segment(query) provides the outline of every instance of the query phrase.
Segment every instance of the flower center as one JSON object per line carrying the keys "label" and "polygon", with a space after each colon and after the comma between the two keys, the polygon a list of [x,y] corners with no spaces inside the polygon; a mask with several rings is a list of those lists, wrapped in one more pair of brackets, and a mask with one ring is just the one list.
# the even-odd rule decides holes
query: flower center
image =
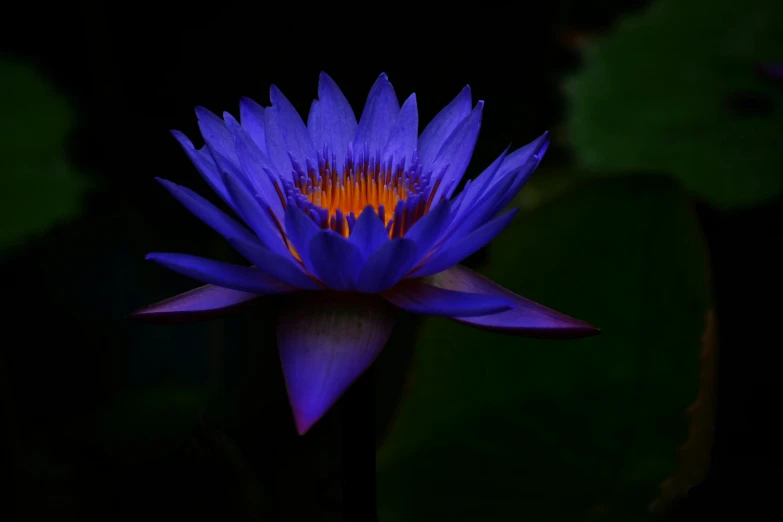
{"label": "flower center", "polygon": [[305,169],[291,157],[293,169],[291,183],[284,181],[286,199],[299,207],[323,229],[330,229],[348,238],[358,217],[367,206],[371,207],[385,226],[390,238],[402,237],[406,231],[428,211],[437,187],[430,187],[431,173],[423,173],[415,152],[408,163],[404,157],[395,163],[395,157],[381,161],[380,151],[371,156],[366,145],[356,154],[350,145],[342,170],[338,172],[336,156],[326,148],[317,154],[317,165],[307,158]]}

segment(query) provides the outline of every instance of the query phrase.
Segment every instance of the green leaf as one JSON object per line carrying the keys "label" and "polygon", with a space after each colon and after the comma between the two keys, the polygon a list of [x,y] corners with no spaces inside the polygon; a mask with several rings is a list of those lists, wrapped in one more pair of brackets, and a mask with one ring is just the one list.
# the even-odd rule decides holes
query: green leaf
{"label": "green leaf", "polygon": [[425,319],[415,351],[409,387],[392,428],[378,454],[379,502],[383,521],[447,520],[579,520],[589,518],[626,521],[644,517],[660,482],[673,472],[676,449],[687,436],[686,408],[696,397],[701,332],[709,300],[705,252],[696,220],[684,196],[670,180],[652,177],[630,177],[588,182],[522,214],[490,247],[490,261],[483,273],[511,290],[602,328],[598,337],[568,341],[530,340],[479,330],[444,319]]}
{"label": "green leaf", "polygon": [[75,123],[74,113],[68,103],[43,76],[29,65],[4,60],[0,62],[0,75],[3,79],[0,89],[0,137],[4,151],[0,159],[0,252],[19,244],[29,237],[43,232],[61,222],[72,218],[80,211],[82,196],[88,184],[84,176],[69,164],[66,152],[66,140]]}
{"label": "green leaf", "polygon": [[613,30],[585,50],[583,69],[565,83],[570,105],[568,137],[581,164],[588,169],[661,172],[675,176],[690,191],[721,208],[736,208],[762,203],[783,194],[783,156],[779,150],[783,137],[783,88],[757,74],[759,65],[783,61],[783,39],[779,38],[783,22],[783,3],[758,0],[735,2],[704,0],[658,0],[645,11],[629,16]]}

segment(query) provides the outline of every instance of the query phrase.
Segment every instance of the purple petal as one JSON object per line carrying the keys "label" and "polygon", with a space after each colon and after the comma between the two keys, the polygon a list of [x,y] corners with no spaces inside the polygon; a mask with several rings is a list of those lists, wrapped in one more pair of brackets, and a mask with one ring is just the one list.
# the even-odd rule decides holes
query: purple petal
{"label": "purple petal", "polygon": [[347,389],[374,361],[387,341],[395,322],[396,314],[393,308],[376,297],[367,295],[326,292],[316,296],[304,294],[292,297],[281,313],[278,328],[278,345],[286,386],[298,433],[303,435],[324,415]]}
{"label": "purple petal", "polygon": [[173,323],[202,321],[216,318],[231,314],[247,303],[259,298],[258,294],[239,291],[212,285],[205,285],[140,309],[129,315],[130,319],[147,322],[160,322]]}
{"label": "purple petal", "polygon": [[358,247],[341,236],[330,230],[322,230],[315,235],[309,244],[309,254],[313,265],[314,275],[331,289],[342,291],[350,291],[355,289],[355,279],[363,261],[363,257]]}
{"label": "purple petal", "polygon": [[385,73],[382,73],[376,81],[369,93],[358,127],[354,142],[359,151],[366,143],[369,148],[370,154],[374,154],[386,144],[391,130],[397,118],[399,111],[399,104],[394,90]]}
{"label": "purple petal", "polygon": [[236,209],[223,183],[216,164],[209,151],[206,146],[201,149],[197,150],[189,139],[182,132],[172,129],[171,133],[180,144],[199,173],[213,191],[217,194],[233,209]]}
{"label": "purple petal", "polygon": [[264,110],[262,106],[251,99],[243,96],[240,100],[240,117],[241,125],[262,153],[266,156],[267,152],[265,138],[264,117]]}
{"label": "purple petal", "polygon": [[264,247],[237,239],[232,239],[228,242],[242,255],[259,269],[267,274],[296,288],[304,290],[320,290],[324,288],[302,270],[297,262],[293,261],[291,257],[286,257],[279,255]]}
{"label": "purple petal", "polygon": [[443,168],[448,167],[440,181],[440,185],[435,195],[436,202],[442,194],[449,198],[462,178],[469,164],[479,133],[483,108],[483,101],[479,101],[471,113],[463,120],[457,126],[445,142],[436,156],[432,166],[433,173],[439,173]]}
{"label": "purple petal", "polygon": [[240,215],[250,228],[254,231],[265,247],[282,256],[290,256],[290,252],[286,246],[285,241],[270,212],[269,207],[264,207],[260,201],[252,196],[247,190],[245,186],[240,183],[232,176],[224,173],[223,179],[231,197],[238,209]]}
{"label": "purple petal", "polygon": [[270,176],[269,172],[275,173],[275,169],[269,160],[261,151],[250,137],[235,121],[229,120],[228,125],[234,135],[235,145],[238,159],[249,185],[254,189],[256,194],[264,204],[268,205],[279,219],[283,219],[284,211],[283,205],[274,183],[277,179]]}
{"label": "purple petal", "polygon": [[313,103],[308,118],[307,127],[317,150],[321,149],[324,144],[328,144],[329,149],[333,152],[337,160],[336,172],[342,172],[343,165],[349,143],[355,138],[358,126],[354,113],[348,101],[337,85],[325,72],[321,72],[319,77],[318,100]]}
{"label": "purple petal", "polygon": [[530,337],[557,338],[573,338],[597,335],[600,330],[582,321],[568,316],[524,298],[510,291],[463,266],[458,265],[425,279],[430,283],[444,289],[466,292],[479,292],[485,294],[498,296],[511,301],[514,306],[511,310],[490,315],[455,319],[460,322],[483,328]]}
{"label": "purple petal", "polygon": [[491,189],[501,182],[511,173],[527,163],[535,156],[542,158],[545,151],[549,143],[548,130],[536,139],[511,153],[506,157],[495,175],[489,179],[488,188]]}
{"label": "purple petal", "polygon": [[431,285],[420,279],[404,280],[391,289],[379,295],[401,309],[418,314],[435,316],[458,317],[484,316],[508,310],[514,307],[509,300],[499,296],[449,290]]}
{"label": "purple petal", "polygon": [[356,285],[357,291],[365,293],[379,293],[392,287],[404,277],[413,267],[418,258],[416,245],[411,239],[397,238],[388,242],[367,258],[359,274]]}
{"label": "purple petal", "polygon": [[181,203],[192,213],[202,221],[224,237],[229,238],[237,237],[252,242],[258,241],[256,236],[235,220],[230,217],[206,200],[193,191],[187,188],[161,178],[154,178],[159,182]]}
{"label": "purple petal", "polygon": [[414,272],[413,276],[420,277],[431,275],[447,269],[457,264],[486,245],[508,226],[517,213],[519,209],[514,209],[477,229],[465,237],[445,246],[431,259],[426,262],[421,269]]}
{"label": "purple petal", "polygon": [[195,111],[197,115],[199,128],[210,152],[221,173],[226,172],[240,178],[244,177],[237,159],[233,136],[222,119],[203,107],[196,107]]}
{"label": "purple petal", "polygon": [[182,275],[210,284],[239,291],[254,293],[259,295],[289,293],[297,290],[296,289],[266,274],[255,268],[236,265],[186,254],[166,253],[149,253],[146,258]]}
{"label": "purple petal", "polygon": [[384,225],[372,206],[368,205],[362,212],[353,227],[350,234],[349,241],[356,245],[362,253],[363,257],[367,257],[389,241],[388,234]]}
{"label": "purple petal", "polygon": [[286,209],[285,216],[285,227],[287,236],[299,255],[304,265],[310,273],[315,271],[310,257],[309,246],[313,238],[321,229],[299,208],[295,205],[289,204]]}
{"label": "purple petal", "polygon": [[485,195],[486,189],[494,178],[506,159],[508,152],[508,147],[503,153],[490,164],[480,175],[475,178],[470,186],[466,186],[459,196],[453,201],[456,208],[456,215],[455,220],[459,219],[460,216],[471,211],[477,199]]}
{"label": "purple petal", "polygon": [[451,221],[451,202],[447,200],[443,200],[435,205],[429,212],[412,226],[406,233],[404,237],[413,241],[417,247],[417,261],[425,256],[446,230]]}
{"label": "purple petal", "polygon": [[427,126],[422,133],[418,143],[418,157],[425,171],[429,170],[442,146],[457,126],[461,122],[471,113],[472,103],[471,92],[469,86],[465,86],[459,94],[443,109],[433,119]]}
{"label": "purple petal", "polygon": [[413,154],[417,147],[418,135],[418,112],[415,92],[404,102],[399,112],[396,120],[390,132],[389,137],[383,150],[382,157],[384,162],[392,160],[394,166],[399,165],[402,159],[406,158],[407,164],[410,166]]}
{"label": "purple petal", "polygon": [[305,125],[297,111],[275,85],[270,87],[270,98],[273,106],[264,109],[264,117],[266,141],[268,156],[278,173],[284,176],[292,172],[292,166],[289,153],[290,151],[301,165],[305,165],[307,157],[315,161],[316,155],[316,150]]}

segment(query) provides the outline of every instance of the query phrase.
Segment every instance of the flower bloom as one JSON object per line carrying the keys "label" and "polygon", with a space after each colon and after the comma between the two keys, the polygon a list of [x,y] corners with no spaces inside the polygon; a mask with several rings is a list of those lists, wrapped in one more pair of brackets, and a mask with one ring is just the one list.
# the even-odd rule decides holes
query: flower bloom
{"label": "flower bloom", "polygon": [[454,197],[472,154],[480,129],[483,101],[474,105],[467,85],[420,133],[415,93],[400,104],[385,73],[372,86],[358,123],[346,98],[331,78],[321,72],[317,99],[312,103],[306,124],[277,87],[271,86],[271,106],[265,108],[247,98],[241,99],[239,122],[228,112],[221,118],[203,108],[195,109],[205,145],[199,150],[179,131],[172,132],[207,183],[242,222],[235,220],[192,191],[164,179],[157,180],[192,213],[224,237],[252,266],[241,266],[185,254],[151,253],[146,258],[207,285],[137,311],[131,317],[150,320],[197,320],[232,310],[238,305],[273,294],[292,294],[281,308],[278,325],[278,346],[285,380],[298,431],[304,434],[376,358],[393,328],[396,308],[419,314],[448,317],[478,327],[540,337],[580,337],[598,333],[592,326],[522,298],[458,264],[488,243],[510,223],[517,210],[501,214],[537,166],[549,145],[547,134],[511,153],[507,150]]}

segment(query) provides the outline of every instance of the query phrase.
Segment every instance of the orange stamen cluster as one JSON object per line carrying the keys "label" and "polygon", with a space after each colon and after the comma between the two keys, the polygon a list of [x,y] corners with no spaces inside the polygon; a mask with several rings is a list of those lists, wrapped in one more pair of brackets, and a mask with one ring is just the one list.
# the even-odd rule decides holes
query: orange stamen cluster
{"label": "orange stamen cluster", "polygon": [[384,162],[377,160],[380,154],[371,157],[365,146],[365,151],[353,162],[350,149],[341,173],[337,173],[335,157],[329,162],[327,151],[318,155],[318,165],[313,165],[309,159],[305,170],[292,157],[293,179],[290,185],[286,184],[284,205],[294,203],[307,213],[322,228],[332,230],[348,238],[356,220],[366,207],[371,206],[386,228],[390,238],[400,237],[429,210],[436,187],[430,191],[428,174],[423,176],[415,154],[406,169],[404,159],[395,165],[392,158]]}

